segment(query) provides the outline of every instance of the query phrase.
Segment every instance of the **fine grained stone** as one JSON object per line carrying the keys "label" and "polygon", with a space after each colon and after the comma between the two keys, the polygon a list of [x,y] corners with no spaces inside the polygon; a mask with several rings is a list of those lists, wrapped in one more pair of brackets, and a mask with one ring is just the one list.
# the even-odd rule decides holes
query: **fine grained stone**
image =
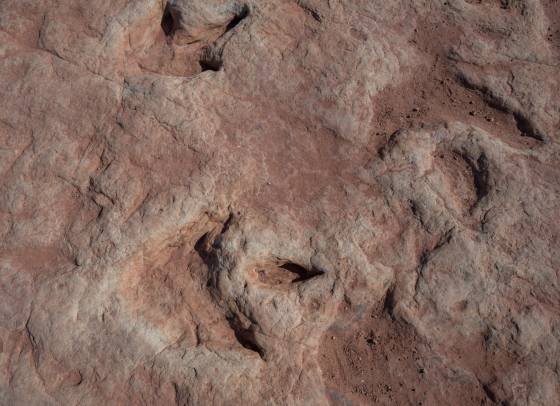
{"label": "fine grained stone", "polygon": [[0,401],[1,405],[196,404],[473,404],[560,405],[559,365],[560,353],[560,204],[560,6],[556,0],[211,0],[64,0],[5,0],[0,3],[0,275]]}

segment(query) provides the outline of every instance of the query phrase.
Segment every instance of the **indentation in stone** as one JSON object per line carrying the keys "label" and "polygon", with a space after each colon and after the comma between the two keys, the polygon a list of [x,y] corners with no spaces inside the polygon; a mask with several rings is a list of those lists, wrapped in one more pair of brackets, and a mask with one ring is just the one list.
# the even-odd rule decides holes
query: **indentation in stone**
{"label": "indentation in stone", "polygon": [[268,287],[275,288],[288,288],[294,285],[308,281],[323,274],[324,272],[312,267],[310,269],[290,261],[280,261],[259,265],[253,268],[252,273],[253,278],[259,283]]}

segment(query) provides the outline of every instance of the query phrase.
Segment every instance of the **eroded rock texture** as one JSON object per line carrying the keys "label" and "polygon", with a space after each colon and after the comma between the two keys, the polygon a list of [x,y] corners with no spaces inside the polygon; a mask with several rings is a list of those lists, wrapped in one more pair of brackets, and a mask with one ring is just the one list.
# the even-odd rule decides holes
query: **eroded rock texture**
{"label": "eroded rock texture", "polygon": [[271,404],[560,405],[560,243],[560,4],[555,0],[155,0],[1,0],[0,5],[0,271],[0,405],[182,405]]}

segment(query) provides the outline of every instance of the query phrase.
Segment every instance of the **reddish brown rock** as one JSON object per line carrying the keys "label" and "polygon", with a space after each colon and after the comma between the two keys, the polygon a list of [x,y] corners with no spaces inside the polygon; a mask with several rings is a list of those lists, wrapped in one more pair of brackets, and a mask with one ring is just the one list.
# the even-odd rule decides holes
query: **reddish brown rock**
{"label": "reddish brown rock", "polygon": [[0,176],[0,405],[193,404],[379,404],[560,405],[559,195],[560,191],[560,8],[556,0],[399,0],[394,2],[365,0],[194,0],[40,1],[6,0],[0,3]]}

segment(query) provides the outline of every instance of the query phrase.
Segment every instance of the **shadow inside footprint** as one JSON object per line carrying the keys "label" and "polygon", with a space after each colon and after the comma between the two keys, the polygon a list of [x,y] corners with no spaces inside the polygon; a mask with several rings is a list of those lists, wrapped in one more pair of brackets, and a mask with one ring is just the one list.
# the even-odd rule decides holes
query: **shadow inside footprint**
{"label": "shadow inside footprint", "polygon": [[279,264],[277,263],[269,264],[255,267],[254,270],[258,282],[269,287],[276,288],[288,288],[296,284],[302,283],[325,273],[314,268],[308,269],[300,265],[293,262],[288,261]]}

